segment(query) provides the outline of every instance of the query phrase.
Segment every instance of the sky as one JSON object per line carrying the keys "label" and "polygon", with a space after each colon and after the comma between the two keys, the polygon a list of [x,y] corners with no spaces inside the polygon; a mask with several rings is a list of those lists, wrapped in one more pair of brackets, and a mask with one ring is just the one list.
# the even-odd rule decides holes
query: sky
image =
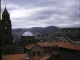
{"label": "sky", "polygon": [[5,7],[6,4],[6,7],[9,13],[10,13],[10,17],[12,24],[12,28],[24,28],[39,27],[45,27],[50,26],[65,27],[80,27],[80,9],[79,11],[80,6],[78,5],[80,5],[80,1],[78,0],[2,0],[1,3],[1,11],[2,13]]}

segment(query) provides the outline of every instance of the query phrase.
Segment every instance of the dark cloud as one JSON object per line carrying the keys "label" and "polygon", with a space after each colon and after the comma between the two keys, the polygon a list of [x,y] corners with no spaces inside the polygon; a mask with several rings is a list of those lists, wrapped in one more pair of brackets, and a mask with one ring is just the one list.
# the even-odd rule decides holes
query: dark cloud
{"label": "dark cloud", "polygon": [[22,27],[24,26],[25,28],[30,27],[43,26],[43,27],[52,25],[62,27],[78,27],[80,26],[79,22],[80,24],[80,18],[79,14],[80,16],[79,5],[80,1],[78,0],[15,0],[17,1],[13,0],[2,0],[2,12],[4,8],[5,3],[7,5],[7,9],[8,9],[11,15],[11,17],[13,28],[18,27]]}

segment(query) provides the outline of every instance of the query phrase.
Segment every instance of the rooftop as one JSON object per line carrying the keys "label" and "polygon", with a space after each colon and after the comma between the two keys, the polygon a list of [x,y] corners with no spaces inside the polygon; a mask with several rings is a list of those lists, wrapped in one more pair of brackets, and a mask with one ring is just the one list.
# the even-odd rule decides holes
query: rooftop
{"label": "rooftop", "polygon": [[[25,60],[28,56],[27,52],[26,54],[19,54],[7,55],[3,55],[4,60]],[[37,60],[41,58],[40,56],[31,56],[31,59]]]}
{"label": "rooftop", "polygon": [[36,45],[34,44],[29,44],[29,45],[24,48],[30,49]]}
{"label": "rooftop", "polygon": [[41,46],[41,47],[52,46],[58,45],[60,47],[69,49],[76,50],[80,50],[80,45],[76,45],[69,42],[64,42],[66,43],[62,42],[38,42],[37,44]]}
{"label": "rooftop", "polygon": [[[37,44],[42,47],[46,47],[58,45],[60,47],[69,49],[76,50],[80,50],[80,45],[76,45],[71,43],[72,42],[64,42],[66,43],[62,42],[38,42]],[[29,44],[29,45],[24,48],[26,48],[30,49],[36,45],[34,44]]]}
{"label": "rooftop", "polygon": [[[62,42],[40,42],[36,43],[40,46],[43,47],[49,46],[53,46],[58,45],[60,47],[70,49],[76,50],[80,50],[80,45],[76,45],[69,42],[64,42],[66,43]],[[19,54],[7,55],[3,55],[4,60],[17,60],[26,59],[28,56],[27,52],[26,54]],[[31,56],[31,59],[38,60],[45,60],[49,58],[50,58],[50,54],[48,53],[46,53],[43,57],[37,56]],[[36,44],[29,44],[29,45],[24,48],[26,48],[30,49],[36,45]]]}
{"label": "rooftop", "polygon": [[27,56],[27,54],[14,54],[12,55],[3,55],[4,60],[18,60],[25,59]]}
{"label": "rooftop", "polygon": [[50,56],[49,55],[45,55],[45,56],[38,60],[45,60],[49,58]]}

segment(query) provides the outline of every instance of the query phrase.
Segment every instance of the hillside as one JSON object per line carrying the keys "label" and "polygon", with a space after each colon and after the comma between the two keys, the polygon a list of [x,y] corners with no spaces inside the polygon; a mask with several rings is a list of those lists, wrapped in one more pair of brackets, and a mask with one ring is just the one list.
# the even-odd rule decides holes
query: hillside
{"label": "hillside", "polygon": [[55,26],[49,26],[44,28],[42,27],[35,27],[26,29],[25,27],[24,29],[22,28],[12,29],[12,32],[14,40],[18,40],[18,42],[21,38],[21,36],[24,32],[29,31],[33,33],[35,37],[36,36],[39,35],[43,35],[47,33],[51,33],[56,31],[60,29],[61,28],[59,28]]}
{"label": "hillside", "polygon": [[40,40],[42,39],[43,41],[47,40],[45,41],[58,41],[69,40],[78,41],[76,40],[80,41],[80,28],[64,28],[62,29],[52,33],[46,34],[42,36],[38,36],[41,37]]}
{"label": "hillside", "polygon": [[61,30],[54,33],[54,34],[59,36],[68,37],[72,39],[76,39],[79,38],[80,39],[79,35],[80,37],[80,28],[65,28]]}

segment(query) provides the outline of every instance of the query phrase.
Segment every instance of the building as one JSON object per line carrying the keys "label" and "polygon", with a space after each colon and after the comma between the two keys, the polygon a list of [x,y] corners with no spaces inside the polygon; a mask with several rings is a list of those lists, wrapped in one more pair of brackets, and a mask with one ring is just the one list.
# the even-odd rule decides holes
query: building
{"label": "building", "polygon": [[13,53],[11,51],[13,50],[13,46],[12,48],[13,42],[12,31],[12,27],[11,23],[10,16],[6,8],[6,6],[2,14],[2,17],[0,29],[0,34],[1,32],[0,36],[1,48],[0,46],[1,50],[1,53],[4,54]]}
{"label": "building", "polygon": [[2,14],[2,20],[0,22],[0,40],[1,44],[0,48],[1,50],[1,54],[9,54],[22,53],[24,52],[24,49],[22,47],[14,46],[13,43],[12,30],[12,26],[10,18],[10,15],[6,8],[6,5],[5,8]]}
{"label": "building", "polygon": [[1,43],[1,46],[2,60],[80,60],[80,45],[71,43],[72,42],[65,41],[67,42],[35,42],[35,38],[33,34],[32,33],[28,31],[24,33],[23,34],[21,37],[21,46],[13,46],[13,41],[11,32],[12,28],[11,27],[11,23],[10,16],[6,8],[5,6],[5,8],[2,15],[1,25],[0,32],[1,30],[0,34],[1,33],[0,37],[1,41],[0,39]]}
{"label": "building", "polygon": [[[59,60],[61,59],[62,60],[80,60],[80,45],[75,45],[69,42],[64,42],[66,43],[62,42],[39,42],[35,44],[30,44],[25,47],[25,53],[24,53],[20,54],[21,56],[23,56],[23,54],[26,54],[27,55],[28,53],[30,60],[32,59],[33,60],[57,60],[55,59]],[[11,57],[14,55],[3,55],[5,57],[3,58],[9,60],[10,58]],[[20,57],[13,57],[16,59],[19,58],[21,60],[20,58],[22,57]],[[14,54],[15,55],[13,56],[18,55],[19,55],[19,54]],[[24,57],[23,59],[25,59]],[[27,57],[26,56],[26,58],[27,58]],[[14,60],[14,59],[13,58],[13,60]]]}
{"label": "building", "polygon": [[33,43],[34,45],[35,41],[35,38],[33,34],[31,32],[27,31],[26,33],[25,31],[21,37],[21,43],[23,46],[24,47],[28,45],[29,44]]}

